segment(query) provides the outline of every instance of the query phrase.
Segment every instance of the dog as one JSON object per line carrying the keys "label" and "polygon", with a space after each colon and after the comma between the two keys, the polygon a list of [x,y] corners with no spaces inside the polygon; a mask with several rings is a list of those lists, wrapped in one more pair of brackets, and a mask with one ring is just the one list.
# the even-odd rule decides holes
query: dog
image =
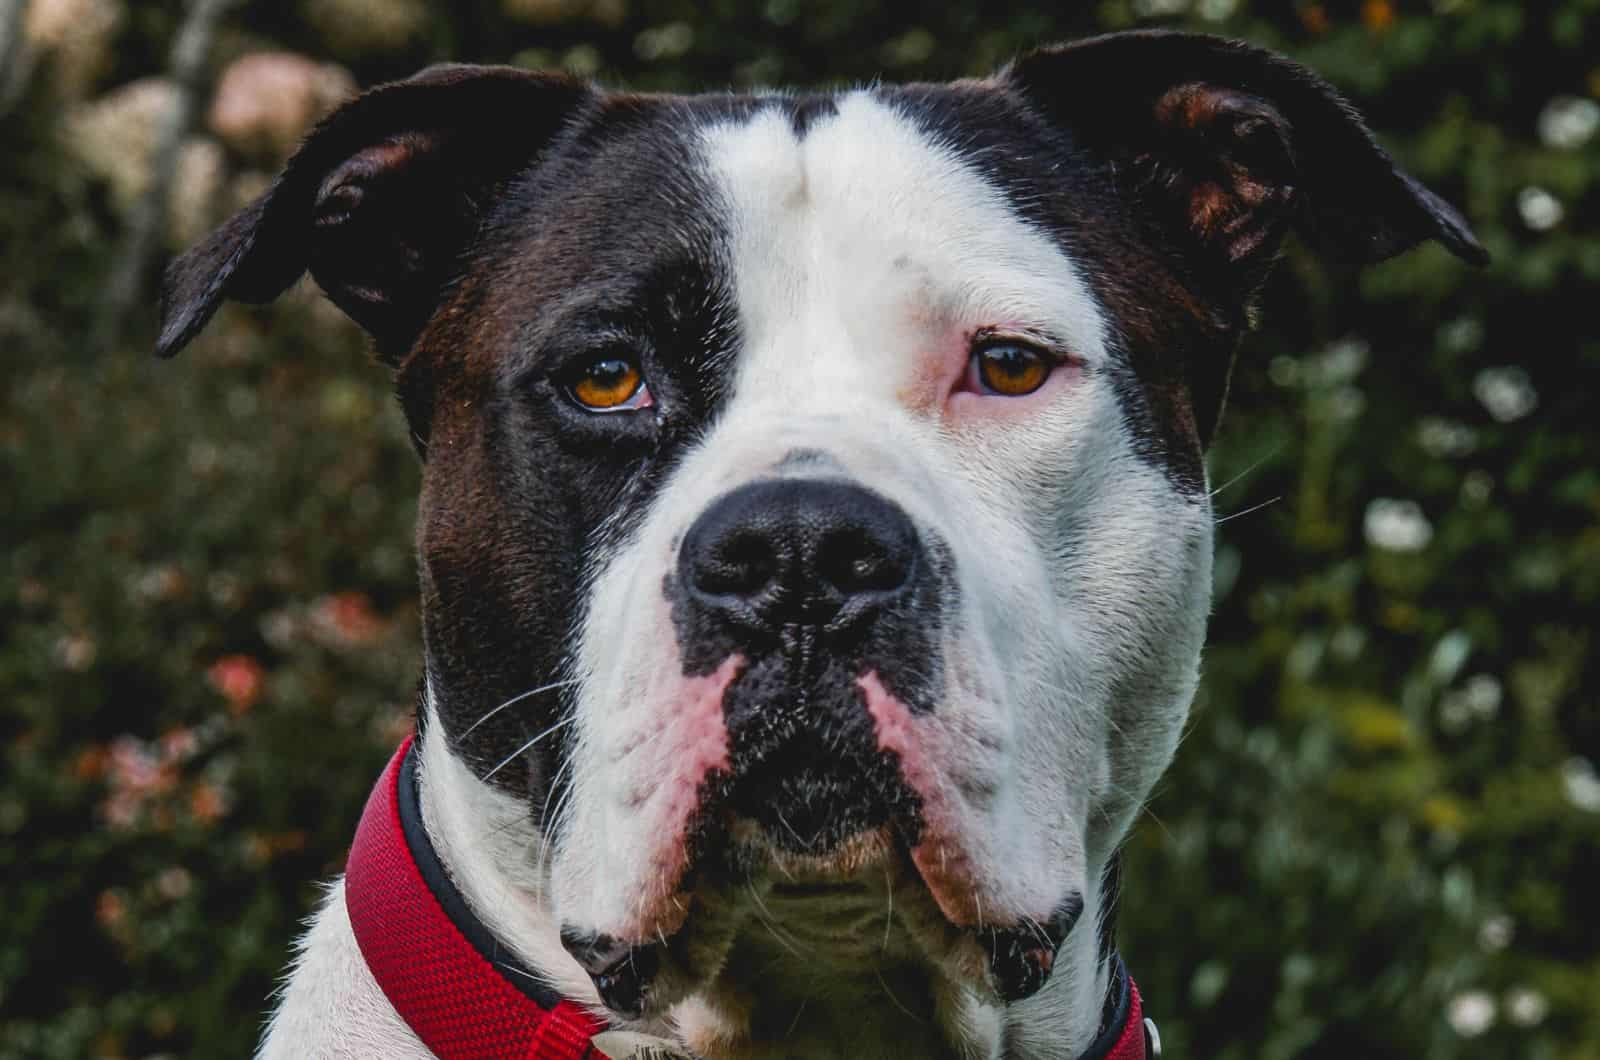
{"label": "dog", "polygon": [[1137,1057],[1157,1050],[1114,944],[1118,844],[1174,752],[1196,687],[1210,592],[1213,527],[1204,463],[1257,295],[1289,230],[1333,261],[1375,263],[1431,239],[1472,264],[1487,258],[1459,213],[1398,168],[1335,90],[1299,64],[1244,43],[1172,32],[1128,32],[1035,50],[988,78],[817,93],[639,95],[509,68],[445,65],[367,92],[324,120],[265,194],[169,266],[164,282],[159,353],[179,351],[225,299],[267,303],[306,272],[365,331],[390,369],[424,469],[416,537],[425,646],[416,730],[373,792],[343,879],[331,885],[304,938],[261,1045],[261,1056]]}

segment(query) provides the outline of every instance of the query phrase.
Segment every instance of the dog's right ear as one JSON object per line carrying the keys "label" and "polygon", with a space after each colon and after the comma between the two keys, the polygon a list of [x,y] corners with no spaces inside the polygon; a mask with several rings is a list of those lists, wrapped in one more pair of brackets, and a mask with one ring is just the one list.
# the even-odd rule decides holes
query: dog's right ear
{"label": "dog's right ear", "polygon": [[373,336],[380,357],[394,364],[403,356],[436,307],[437,299],[500,186],[533,164],[596,94],[578,81],[511,68],[454,65],[429,68],[411,79],[378,87],[338,109],[316,128],[267,192],[169,265],[163,279],[157,354],[168,358],[186,345],[205,325],[225,297],[252,304],[272,301],[308,269],[331,300]]}

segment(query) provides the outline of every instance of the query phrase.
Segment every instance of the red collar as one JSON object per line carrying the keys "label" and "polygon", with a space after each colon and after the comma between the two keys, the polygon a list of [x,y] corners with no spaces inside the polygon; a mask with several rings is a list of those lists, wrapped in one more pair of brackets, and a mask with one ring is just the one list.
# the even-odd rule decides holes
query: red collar
{"label": "red collar", "polygon": [[[369,797],[350,851],[345,878],[345,901],[357,943],[379,987],[424,1045],[442,1060],[519,1057],[528,1060],[604,1060],[591,1041],[605,1025],[585,1008],[553,993],[539,977],[503,948],[469,909],[445,871],[422,826],[414,774],[413,736],[399,746]],[[1114,1010],[1103,1033],[1081,1060],[1147,1060],[1146,1035],[1139,993],[1118,959],[1114,971]]]}

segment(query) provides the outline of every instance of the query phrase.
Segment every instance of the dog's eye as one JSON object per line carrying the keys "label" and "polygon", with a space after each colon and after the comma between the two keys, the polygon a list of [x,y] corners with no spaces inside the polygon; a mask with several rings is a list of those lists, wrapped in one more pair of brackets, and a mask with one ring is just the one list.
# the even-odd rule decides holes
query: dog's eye
{"label": "dog's eye", "polygon": [[566,389],[573,400],[587,410],[599,412],[625,411],[650,407],[654,403],[637,361],[630,356],[621,354],[606,354],[584,362],[567,378]]}
{"label": "dog's eye", "polygon": [[974,350],[969,368],[969,386],[975,391],[1009,397],[1024,396],[1037,390],[1046,382],[1055,366],[1055,361],[1048,355],[1036,349],[1016,342],[1007,341],[985,344]]}

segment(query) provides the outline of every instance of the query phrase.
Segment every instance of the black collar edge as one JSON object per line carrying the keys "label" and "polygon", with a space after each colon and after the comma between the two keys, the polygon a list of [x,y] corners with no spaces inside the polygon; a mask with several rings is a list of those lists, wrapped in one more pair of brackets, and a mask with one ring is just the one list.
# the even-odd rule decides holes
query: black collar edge
{"label": "black collar edge", "polygon": [[416,763],[418,748],[415,741],[402,760],[398,782],[398,810],[404,836],[412,857],[425,883],[454,926],[506,981],[545,1011],[553,1010],[562,999],[542,977],[530,969],[495,937],[493,933],[472,911],[449,875],[426,832],[420,809]]}

